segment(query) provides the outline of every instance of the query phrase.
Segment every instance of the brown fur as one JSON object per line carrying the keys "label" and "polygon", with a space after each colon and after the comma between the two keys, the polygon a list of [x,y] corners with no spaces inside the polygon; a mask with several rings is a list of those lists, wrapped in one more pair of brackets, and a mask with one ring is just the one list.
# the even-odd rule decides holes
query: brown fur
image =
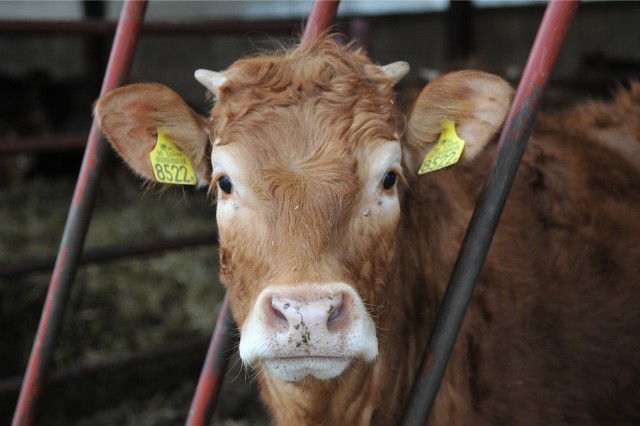
{"label": "brown fur", "polygon": [[[501,125],[512,92],[496,77],[472,72],[452,74],[428,85],[407,122],[393,103],[391,81],[372,67],[368,57],[325,38],[278,55],[242,59],[223,72],[229,80],[222,86],[209,121],[210,138],[241,159],[247,174],[246,216],[231,222],[220,234],[221,277],[229,291],[235,320],[241,326],[264,285],[337,280],[353,284],[376,322],[380,356],[372,365],[357,362],[339,378],[328,381],[307,378],[295,383],[282,382],[258,371],[262,397],[277,424],[394,424],[399,419],[461,241],[495,149],[495,142],[485,146]],[[431,415],[433,425],[532,424],[632,424],[640,422],[640,244],[640,86],[635,85],[611,103],[592,102],[566,112],[541,116],[530,142]],[[404,165],[406,181],[400,180],[401,215],[398,222],[374,214],[364,216],[367,156],[385,141],[402,139],[405,151]],[[441,117],[453,118],[472,150],[465,163],[423,176],[414,175],[421,158],[438,133]],[[112,129],[104,129],[118,150],[140,174],[145,171]],[[99,114],[105,124],[114,104],[103,97]],[[149,127],[143,120],[127,128]],[[217,193],[215,177],[209,185]]]}

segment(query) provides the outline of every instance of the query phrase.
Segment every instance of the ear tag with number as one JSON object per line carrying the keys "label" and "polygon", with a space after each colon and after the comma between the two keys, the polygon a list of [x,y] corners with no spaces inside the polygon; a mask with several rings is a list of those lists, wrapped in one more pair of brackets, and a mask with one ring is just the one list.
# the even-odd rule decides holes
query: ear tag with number
{"label": "ear tag with number", "polygon": [[158,128],[158,135],[156,144],[154,148],[150,153],[150,157],[155,177],[158,182],[171,184],[188,185],[195,185],[197,181],[192,164],[188,157]]}
{"label": "ear tag with number", "polygon": [[423,174],[444,168],[454,164],[458,162],[464,148],[465,141],[458,136],[455,130],[455,123],[450,120],[445,120],[442,125],[443,130],[437,143],[426,155],[420,168],[418,173]]}

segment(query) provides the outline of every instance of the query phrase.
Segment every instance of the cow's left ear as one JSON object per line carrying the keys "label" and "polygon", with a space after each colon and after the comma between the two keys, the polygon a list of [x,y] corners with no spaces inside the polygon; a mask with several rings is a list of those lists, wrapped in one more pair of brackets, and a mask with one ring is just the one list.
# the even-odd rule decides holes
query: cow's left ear
{"label": "cow's left ear", "polygon": [[454,122],[457,134],[466,142],[462,155],[461,162],[472,160],[496,134],[500,129],[508,112],[514,91],[507,82],[497,76],[477,71],[466,70],[451,73],[438,77],[426,86],[413,106],[407,124],[406,138],[410,152],[409,166],[415,173],[419,168],[424,156],[438,140],[443,128],[443,123],[448,120]]}
{"label": "cow's left ear", "polygon": [[193,167],[199,187],[208,185],[211,173],[208,127],[206,119],[193,111],[180,96],[167,87],[159,84],[145,83],[125,86],[114,90],[99,99],[96,103],[94,111],[100,127],[113,147],[133,170],[144,178],[150,180],[155,180],[150,154],[156,145],[160,129],[184,155],[188,157]]}

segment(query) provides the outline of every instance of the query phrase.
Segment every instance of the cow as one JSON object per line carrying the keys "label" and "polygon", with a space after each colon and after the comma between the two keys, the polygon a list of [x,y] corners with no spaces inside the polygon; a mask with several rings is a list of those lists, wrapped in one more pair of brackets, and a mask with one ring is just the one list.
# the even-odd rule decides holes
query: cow
{"label": "cow", "polygon": [[[406,113],[394,101],[394,86],[409,70],[405,62],[376,66],[361,49],[326,36],[276,52],[240,59],[223,72],[197,70],[195,76],[209,91],[214,103],[208,118],[195,113],[173,90],[155,83],[132,84],[115,90],[97,100],[94,113],[107,139],[132,169],[148,181],[158,180],[149,157],[161,138],[170,140],[193,168],[192,183],[209,189],[216,202],[221,282],[226,286],[235,320],[240,330],[239,354],[246,367],[255,369],[261,396],[275,424],[391,424],[398,423],[477,198],[496,152],[497,138],[511,104],[513,89],[498,76],[471,70],[451,72],[429,83]],[[432,425],[539,424],[637,424],[640,420],[640,123],[640,84],[633,84],[609,102],[591,101],[568,110],[539,116],[429,418]],[[458,163],[419,175],[426,154],[435,149],[446,126],[465,144]]]}

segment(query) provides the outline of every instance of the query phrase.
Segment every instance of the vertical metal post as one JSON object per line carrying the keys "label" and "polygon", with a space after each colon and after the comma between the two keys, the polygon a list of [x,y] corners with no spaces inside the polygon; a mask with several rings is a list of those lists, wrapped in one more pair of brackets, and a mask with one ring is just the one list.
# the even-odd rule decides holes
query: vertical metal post
{"label": "vertical metal post", "polygon": [[334,22],[339,4],[339,0],[315,0],[306,25],[304,30],[303,41],[308,41],[314,39],[328,30]]}
{"label": "vertical metal post", "polygon": [[229,354],[228,351],[231,334],[230,331],[234,324],[229,305],[228,295],[226,293],[219,313],[212,338],[209,346],[204,364],[190,408],[186,424],[190,426],[199,426],[208,424],[216,406],[225,372]]}
{"label": "vertical metal post", "polygon": [[[186,424],[190,426],[199,426],[208,424],[213,414],[220,391],[227,361],[229,341],[229,330],[232,325],[232,321],[228,299],[228,295],[226,295],[218,317],[216,324],[192,402]],[[339,0],[315,0],[303,36],[303,41],[309,40],[319,36],[329,28],[335,18],[339,4]]]}
{"label": "vertical metal post", "polygon": [[579,2],[575,0],[563,0],[549,2],[540,26],[498,144],[498,150],[487,181],[480,196],[463,243],[417,375],[403,421],[404,425],[420,425],[425,424],[464,318],[465,313],[506,201],[533,127],[536,116],[539,110],[543,93]]}
{"label": "vertical metal post", "polygon": [[[90,220],[99,181],[103,169],[105,154],[107,150],[106,143],[98,137],[98,128],[94,119],[88,139],[80,172],[77,182],[46,299],[22,386],[12,425],[30,425],[34,422],[37,404],[48,373],[55,342],[60,330],[64,311],[75,274]],[[142,1],[127,0],[122,9],[101,93],[106,93],[123,83],[128,77],[134,53],[147,4],[146,0]]]}

